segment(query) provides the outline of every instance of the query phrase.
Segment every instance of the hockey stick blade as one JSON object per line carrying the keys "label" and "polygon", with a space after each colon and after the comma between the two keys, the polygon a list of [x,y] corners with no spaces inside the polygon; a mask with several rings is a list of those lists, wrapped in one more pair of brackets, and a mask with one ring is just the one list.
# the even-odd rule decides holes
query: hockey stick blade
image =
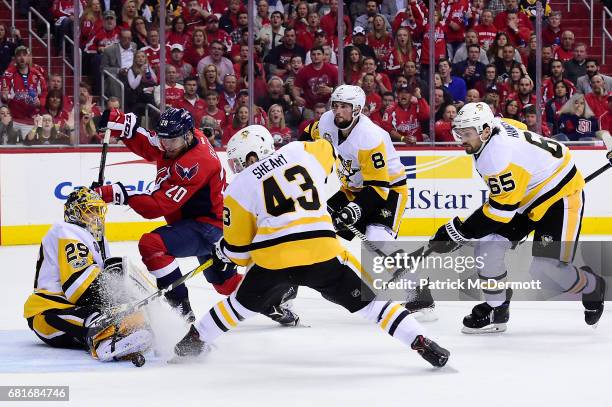
{"label": "hockey stick blade", "polygon": [[123,304],[112,309],[98,319],[90,328],[104,328],[118,319],[124,316],[131,314],[140,309],[146,306],[153,301],[161,297],[166,293],[174,289],[182,284],[187,280],[209,268],[212,264],[212,259],[207,260],[207,261],[183,276],[168,286],[161,289],[141,300],[128,304]]}

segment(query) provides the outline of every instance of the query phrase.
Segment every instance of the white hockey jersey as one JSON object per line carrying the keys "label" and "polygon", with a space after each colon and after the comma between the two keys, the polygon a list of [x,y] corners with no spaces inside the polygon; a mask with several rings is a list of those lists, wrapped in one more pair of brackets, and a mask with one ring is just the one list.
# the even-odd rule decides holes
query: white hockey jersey
{"label": "white hockey jersey", "polygon": [[519,129],[499,119],[495,119],[494,126],[500,129],[498,134],[492,136],[481,152],[475,156],[476,169],[488,185],[490,193],[488,201],[483,205],[483,211],[486,216],[496,221],[506,223],[510,221],[515,213],[526,213],[534,221],[541,219],[551,205],[561,198],[573,194],[584,187],[584,179],[576,167],[570,151],[565,145],[531,132]]}
{"label": "white hockey jersey", "polygon": [[225,191],[223,216],[224,230],[223,249],[225,254],[237,264],[247,265],[253,262],[265,268],[274,270],[326,261],[338,255],[343,249],[336,237],[330,216],[327,211],[324,185],[327,178],[332,171],[336,158],[331,144],[323,139],[312,142],[292,142],[281,148],[273,154],[251,165],[235,176]]}
{"label": "white hockey jersey", "polygon": [[[318,123],[318,136],[331,142],[336,150],[339,161],[337,168],[338,175],[344,188],[351,191],[358,191],[365,186],[373,186],[383,199],[387,198],[388,188],[406,184],[406,177],[404,167],[388,133],[370,120],[367,116],[361,115],[358,122],[345,140],[340,139],[339,130],[334,122],[334,115],[331,110],[322,115]],[[310,134],[313,139],[317,137],[316,128]]]}
{"label": "white hockey jersey", "polygon": [[[53,225],[42,241],[36,266],[36,273],[34,283],[34,291],[27,300],[24,306],[24,317],[28,318],[38,314],[48,309],[64,309],[74,306],[82,295],[103,269],[104,262],[99,245],[85,228],[65,222],[58,222]],[[105,252],[109,253],[108,245],[105,241]]]}

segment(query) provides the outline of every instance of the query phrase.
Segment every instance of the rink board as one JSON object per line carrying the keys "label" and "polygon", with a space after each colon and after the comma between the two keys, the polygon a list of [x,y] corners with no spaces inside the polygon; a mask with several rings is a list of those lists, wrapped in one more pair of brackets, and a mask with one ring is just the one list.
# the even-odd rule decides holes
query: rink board
{"label": "rink board", "polygon": [[[23,149],[12,150],[0,149],[0,245],[37,244],[51,224],[63,217],[63,203],[69,193],[76,187],[89,184],[97,178],[101,152],[93,148],[69,149],[54,148],[37,150]],[[484,202],[487,192],[486,186],[474,169],[472,160],[461,149],[405,149],[400,151],[401,159],[406,168],[410,193],[400,233],[403,236],[427,236],[432,234],[438,226],[455,216],[465,217]],[[121,181],[130,190],[145,191],[153,185],[156,173],[155,165],[144,160],[125,149],[111,151],[108,155],[105,176],[107,182]],[[584,234],[612,234],[612,190],[609,186],[612,172],[600,176],[586,186],[586,203],[582,230]],[[163,219],[145,220],[129,208],[116,206],[110,208],[107,217],[107,236],[110,241],[136,240],[144,233],[163,224]],[[586,176],[605,163],[605,151],[601,148],[579,148],[573,150],[577,168]],[[333,193],[338,187],[337,181],[331,181],[328,193]],[[226,165],[225,152],[219,151],[221,161]]]}

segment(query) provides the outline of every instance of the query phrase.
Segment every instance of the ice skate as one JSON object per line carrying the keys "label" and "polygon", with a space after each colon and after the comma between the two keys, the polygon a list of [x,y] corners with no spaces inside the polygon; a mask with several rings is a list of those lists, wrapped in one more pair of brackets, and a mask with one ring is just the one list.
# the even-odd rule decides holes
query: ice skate
{"label": "ice skate", "polygon": [[585,317],[585,322],[589,325],[596,326],[603,312],[604,308],[605,297],[607,286],[605,279],[593,272],[590,267],[584,266],[580,268],[588,273],[592,274],[596,280],[596,286],[592,293],[582,295],[582,302],[585,309],[584,313]]}
{"label": "ice skate", "polygon": [[447,362],[450,355],[449,351],[441,347],[433,341],[419,334],[414,340],[411,346],[412,349],[417,351],[423,358],[435,367],[443,367]]}
{"label": "ice skate", "polygon": [[492,307],[486,302],[477,305],[472,309],[472,313],[464,318],[462,332],[468,334],[478,334],[503,332],[507,329],[506,324],[509,319],[509,301],[505,301],[503,304],[497,307]]}
{"label": "ice skate", "polygon": [[210,346],[204,341],[200,339],[200,336],[196,328],[192,324],[189,330],[185,336],[175,345],[174,352],[179,358],[194,357],[198,356],[203,353],[207,353],[210,352]]}

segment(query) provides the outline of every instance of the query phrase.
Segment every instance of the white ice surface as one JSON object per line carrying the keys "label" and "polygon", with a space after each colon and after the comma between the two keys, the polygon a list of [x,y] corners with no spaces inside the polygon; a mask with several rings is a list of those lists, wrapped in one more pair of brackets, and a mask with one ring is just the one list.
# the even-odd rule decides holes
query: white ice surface
{"label": "white ice surface", "polygon": [[[500,335],[471,337],[460,333],[461,321],[475,303],[464,302],[438,302],[436,307],[440,320],[425,324],[430,336],[452,352],[446,368],[438,370],[432,368],[414,352],[369,323],[324,300],[314,291],[302,287],[294,306],[309,328],[282,328],[263,317],[255,317],[219,339],[213,352],[203,359],[187,364],[169,365],[160,357],[150,357],[144,367],[136,368],[130,362],[99,363],[82,351],[54,349],[43,344],[28,328],[22,316],[24,302],[32,288],[37,246],[0,247],[3,292],[0,298],[0,385],[70,385],[70,402],[0,403],[0,405],[33,406],[49,405],[90,406],[271,406],[514,406],[611,406],[609,384],[612,361],[612,313],[608,305],[597,330],[584,325],[581,304],[573,302],[513,302],[508,332]],[[220,298],[200,275],[188,284],[193,308],[199,317]],[[186,331],[186,326],[166,314],[161,347],[166,356]],[[137,242],[112,243],[113,255],[127,255],[138,262]],[[185,271],[195,263],[189,260],[181,262]]]}

